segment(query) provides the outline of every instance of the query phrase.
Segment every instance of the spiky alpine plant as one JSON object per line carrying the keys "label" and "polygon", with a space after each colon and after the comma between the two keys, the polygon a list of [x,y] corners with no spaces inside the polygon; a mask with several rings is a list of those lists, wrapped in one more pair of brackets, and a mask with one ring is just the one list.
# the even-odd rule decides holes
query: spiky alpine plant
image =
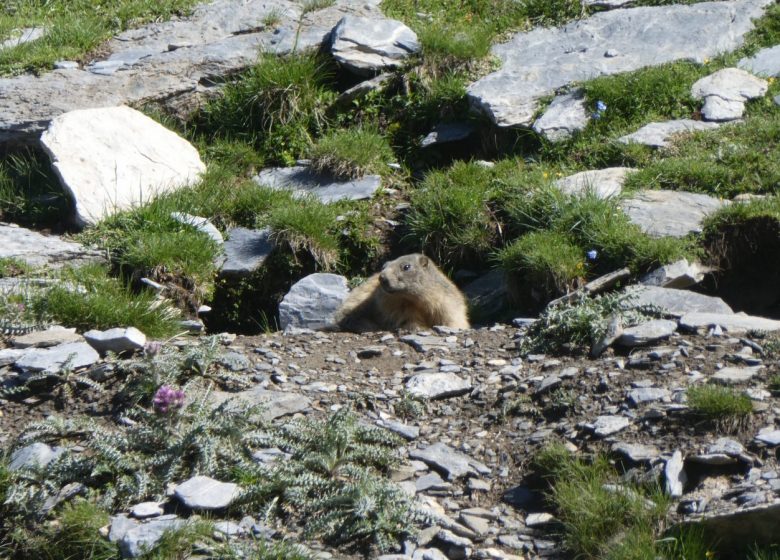
{"label": "spiky alpine plant", "polygon": [[351,548],[375,548],[382,552],[395,548],[402,538],[414,532],[416,526],[431,520],[430,515],[415,506],[412,499],[384,476],[389,468],[397,463],[400,438],[383,429],[364,424],[347,408],[342,408],[324,421],[305,420],[293,421],[277,429],[272,436],[272,444],[289,454],[288,458],[276,462],[270,466],[250,465],[239,477],[245,490],[239,500],[243,507],[254,508],[261,505],[270,516],[280,516],[303,524],[305,537],[317,536],[335,544],[343,544]]}
{"label": "spiky alpine plant", "polygon": [[[119,425],[108,425],[89,419],[65,419],[54,417],[28,427],[19,438],[18,447],[35,442],[55,443],[67,449],[44,468],[21,469],[10,485],[8,502],[20,506],[13,508],[14,513],[28,514],[41,511],[44,503],[58,494],[62,488],[71,483],[81,483],[91,491],[100,505],[110,509],[146,499],[161,499],[167,484],[200,474],[218,477],[228,477],[236,465],[251,461],[251,451],[266,443],[259,408],[232,399],[216,404],[206,389],[188,394],[184,406],[164,409],[136,407]],[[81,446],[82,450],[74,451],[75,444]]]}

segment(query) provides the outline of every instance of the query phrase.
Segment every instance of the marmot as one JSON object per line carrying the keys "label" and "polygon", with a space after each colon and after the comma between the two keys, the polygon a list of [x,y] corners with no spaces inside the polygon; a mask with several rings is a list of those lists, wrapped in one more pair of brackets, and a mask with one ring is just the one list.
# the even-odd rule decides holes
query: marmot
{"label": "marmot", "polygon": [[410,254],[385,263],[381,271],[373,275],[351,292],[336,314],[336,323],[340,329],[355,332],[364,332],[382,330],[429,328],[435,325],[466,329],[470,327],[467,315],[467,304],[461,292],[429,258],[421,254]]}

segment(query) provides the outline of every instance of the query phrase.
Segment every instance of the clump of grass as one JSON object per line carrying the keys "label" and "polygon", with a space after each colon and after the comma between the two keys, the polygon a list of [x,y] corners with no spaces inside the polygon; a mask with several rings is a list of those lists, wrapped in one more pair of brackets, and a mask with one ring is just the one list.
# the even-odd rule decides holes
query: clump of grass
{"label": "clump of grass", "polygon": [[668,507],[668,500],[658,488],[644,488],[620,481],[605,457],[597,457],[590,462],[576,458],[557,444],[550,451],[542,450],[536,464],[548,468],[544,473],[550,486],[548,495],[563,525],[564,541],[568,550],[577,557],[608,559],[626,558],[637,559],[656,557],[655,543]]}
{"label": "clump of grass", "polygon": [[753,410],[752,403],[748,396],[729,388],[710,384],[705,384],[692,387],[687,390],[688,405],[691,413],[707,422],[716,424],[719,429],[731,431],[737,430],[742,427],[748,422]]}
{"label": "clump of grass", "polygon": [[462,62],[481,59],[487,56],[489,52],[494,32],[487,24],[479,22],[464,22],[460,24],[435,23],[426,26],[420,31],[419,36],[423,54],[428,60],[432,59],[441,63],[450,61],[457,62]]}
{"label": "clump of grass", "polygon": [[155,299],[155,294],[145,291],[134,293],[120,280],[109,276],[105,267],[98,265],[88,265],[83,267],[63,271],[60,278],[61,284],[41,293],[35,294],[32,304],[38,316],[47,316],[58,322],[83,330],[133,326],[153,338],[170,336],[179,330],[178,324],[179,314],[169,303]]}
{"label": "clump of grass", "polygon": [[767,386],[768,390],[773,393],[774,396],[780,394],[780,374],[775,374],[769,378]]}
{"label": "clump of grass", "polygon": [[81,60],[88,53],[115,34],[126,29],[139,26],[146,22],[165,20],[174,15],[186,15],[198,1],[194,0],[167,0],[163,2],[150,2],[146,0],[128,0],[103,4],[100,9],[95,9],[95,4],[89,0],[71,0],[67,2],[4,2],[4,9],[0,10],[0,39],[5,39],[12,30],[27,27],[44,27],[48,32],[38,40],[0,51],[0,74],[13,74],[52,68],[54,62],[58,60]]}
{"label": "clump of grass", "polygon": [[337,265],[340,245],[338,235],[334,231],[338,214],[338,206],[324,204],[313,198],[306,197],[298,199],[296,203],[284,204],[273,208],[269,213],[267,221],[271,228],[277,244],[286,244],[294,254],[304,250],[311,255],[318,265],[327,271]]}
{"label": "clump of grass", "polygon": [[584,276],[586,266],[583,251],[564,234],[554,231],[535,231],[522,236],[501,250],[497,255],[500,264],[512,280],[510,287],[518,300],[520,294],[532,294],[538,302],[544,303],[575,288],[576,282]]}
{"label": "clump of grass", "polygon": [[59,226],[67,218],[71,203],[59,183],[46,156],[40,152],[29,150],[25,150],[4,156],[0,161],[0,220],[28,225],[40,225]]}
{"label": "clump of grass", "polygon": [[302,155],[312,142],[312,138],[319,135],[325,130],[327,122],[326,111],[336,95],[326,87],[331,77],[327,63],[313,54],[295,54],[285,57],[268,54],[261,56],[259,63],[223,89],[223,96],[208,104],[202,111],[196,122],[196,130],[200,133],[246,142],[258,148],[266,157],[268,163],[279,163],[290,164]]}
{"label": "clump of grass", "polygon": [[346,179],[362,177],[367,174],[384,174],[387,169],[387,164],[393,160],[393,152],[386,139],[376,131],[365,128],[341,129],[333,131],[320,138],[308,151],[308,156],[311,160],[311,166],[318,171],[332,174],[337,177]]}
{"label": "clump of grass", "polygon": [[492,211],[491,204],[492,192],[490,170],[473,163],[458,162],[446,171],[434,171],[428,174],[420,186],[411,196],[411,209],[406,218],[407,240],[413,247],[422,249],[444,267],[466,266],[482,263],[498,237],[498,225]]}

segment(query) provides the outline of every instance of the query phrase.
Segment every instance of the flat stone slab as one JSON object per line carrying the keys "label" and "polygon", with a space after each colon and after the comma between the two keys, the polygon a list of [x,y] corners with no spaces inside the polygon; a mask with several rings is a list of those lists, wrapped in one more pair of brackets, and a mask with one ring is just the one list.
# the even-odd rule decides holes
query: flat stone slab
{"label": "flat stone slab", "polygon": [[654,402],[668,398],[672,395],[668,389],[662,388],[647,387],[645,388],[639,388],[630,390],[627,396],[628,400],[632,405],[637,406],[650,402]]}
{"label": "flat stone slab", "polygon": [[75,332],[75,328],[67,328],[56,325],[41,331],[36,331],[23,335],[12,338],[11,343],[14,348],[22,349],[35,347],[36,348],[45,348],[67,343],[80,342],[84,342],[84,337]]}
{"label": "flat stone slab", "polygon": [[708,122],[689,119],[681,119],[669,121],[650,123],[642,127],[635,132],[618,138],[618,141],[626,144],[633,143],[637,143],[656,148],[660,148],[667,147],[676,135],[698,131],[711,130],[719,127],[721,123],[715,122]]}
{"label": "flat stone slab", "polygon": [[130,525],[125,522],[122,522],[127,530],[124,533],[118,540],[120,550],[123,558],[134,558],[139,557],[153,548],[163,536],[165,532],[178,529],[186,524],[185,520],[178,518],[174,515],[167,516],[159,516],[143,523]]}
{"label": "flat stone slab", "polygon": [[532,129],[552,142],[557,142],[569,139],[575,132],[585,129],[590,119],[585,106],[585,98],[583,90],[576,90],[569,93],[555,97],[541,117],[535,120]]}
{"label": "flat stone slab", "polygon": [[472,390],[472,385],[469,381],[451,373],[431,372],[433,373],[422,373],[411,376],[406,383],[406,388],[409,393],[431,399],[442,399],[462,395]]}
{"label": "flat stone slab", "polygon": [[275,243],[271,240],[271,228],[256,230],[239,227],[234,227],[227,232],[228,239],[224,243],[223,247],[224,255],[224,261],[220,268],[221,275],[230,276],[247,276],[262,266],[275,247]]}
{"label": "flat stone slab", "polygon": [[[233,75],[257,64],[258,52],[289,54],[295,47],[300,52],[319,47],[330,38],[330,31],[345,14],[382,17],[377,1],[336,0],[332,6],[313,11],[301,18],[302,3],[298,0],[216,0],[195,6],[191,16],[148,25],[121,33],[107,44],[108,57],[89,69],[69,68],[38,75],[25,75],[0,79],[0,144],[8,141],[34,143],[54,116],[77,109],[143,104],[152,101],[163,101],[167,109],[184,119],[210,94],[220,88],[215,77]],[[264,22],[272,14],[279,22],[271,27]],[[92,72],[102,66],[103,73]]]}
{"label": "flat stone slab", "polygon": [[365,75],[372,75],[383,70],[395,68],[407,57],[419,51],[421,47],[416,34],[409,27],[397,20],[386,18],[371,18],[345,15],[332,31],[331,53],[335,60],[356,74]]}
{"label": "flat stone slab", "polygon": [[76,342],[63,344],[48,348],[32,349],[26,351],[24,355],[15,362],[16,367],[26,373],[34,373],[43,371],[51,373],[59,373],[65,365],[72,369],[76,369],[94,364],[99,360],[100,356],[87,342]]}
{"label": "flat stone slab", "polygon": [[757,442],[758,441],[772,447],[780,446],[780,430],[770,428],[766,430],[761,430],[755,438]]}
{"label": "flat stone slab", "polygon": [[636,443],[616,442],[611,447],[611,451],[621,455],[629,460],[637,463],[642,462],[649,462],[653,461],[660,456],[660,450],[655,446]]}
{"label": "flat stone slab", "polygon": [[616,343],[624,346],[633,347],[647,345],[669,337],[676,331],[678,325],[676,321],[661,319],[656,319],[631,327],[625,328]]}
{"label": "flat stone slab", "polygon": [[25,468],[41,468],[45,467],[52,461],[59,457],[66,449],[62,447],[53,447],[41,442],[35,442],[17,450],[12,453],[8,465],[9,470],[14,471]]}
{"label": "flat stone slab", "polygon": [[602,200],[620,195],[624,183],[628,175],[637,170],[625,167],[616,167],[582,172],[554,181],[554,185],[566,195],[581,197],[591,194]]}
{"label": "flat stone slab", "polygon": [[102,262],[104,258],[101,252],[88,249],[81,244],[65,240],[56,236],[47,236],[31,230],[10,224],[0,223],[0,259],[16,259],[34,267],[60,268],[65,265],[77,267],[87,263]]}
{"label": "flat stone slab", "polygon": [[681,290],[651,286],[633,286],[626,289],[627,293],[633,296],[629,301],[630,306],[636,306],[653,305],[659,307],[667,313],[677,316],[684,316],[690,313],[714,313],[725,316],[734,312],[722,299],[686,290]]}
{"label": "flat stone slab", "polygon": [[292,327],[299,328],[318,329],[329,328],[335,324],[334,317],[349,293],[347,278],[342,276],[328,273],[316,273],[307,276],[295,283],[284,297],[279,306],[279,312],[280,328],[285,329]]}
{"label": "flat stone slab", "polygon": [[436,125],[433,129],[421,142],[420,146],[423,148],[447,143],[456,142],[468,138],[475,130],[474,126],[468,123],[462,123],[455,122],[451,123],[443,123]]}
{"label": "flat stone slab", "polygon": [[631,422],[629,418],[623,416],[611,415],[603,415],[597,417],[595,421],[586,425],[586,427],[592,431],[596,437],[606,437],[627,428]]}
{"label": "flat stone slab", "polygon": [[697,331],[701,329],[708,329],[718,327],[731,334],[744,333],[751,330],[762,331],[776,331],[780,330],[780,321],[761,317],[747,315],[743,313],[735,313],[727,314],[715,312],[690,312],[682,315],[679,322],[680,328],[692,331]]}
{"label": "flat stone slab", "polygon": [[358,179],[350,180],[339,180],[327,175],[320,174],[313,171],[307,166],[295,166],[286,168],[269,168],[262,171],[252,179],[259,185],[279,190],[290,190],[297,196],[313,195],[323,202],[328,203],[343,200],[360,200],[370,198],[381,185],[381,177],[377,175],[368,175]]}
{"label": "flat stone slab", "polygon": [[227,508],[240,492],[240,488],[237,484],[222,482],[206,476],[199,475],[191,478],[175,487],[174,496],[188,508],[196,510],[214,510]]}
{"label": "flat stone slab", "polygon": [[737,64],[738,67],[751,73],[758,76],[769,77],[776,77],[780,76],[780,45],[762,49],[753,56],[740,59]]}
{"label": "flat stone slab", "polygon": [[231,398],[249,405],[260,405],[262,409],[259,416],[262,421],[270,421],[285,416],[291,415],[308,410],[311,405],[311,400],[301,393],[270,390],[264,389],[259,385],[251,389],[236,393],[220,391],[212,391],[210,399],[216,406]]}
{"label": "flat stone slab", "polygon": [[487,114],[494,123],[503,127],[529,125],[538,109],[538,100],[571,83],[586,81],[601,75],[611,75],[682,59],[700,61],[734,49],[742,44],[745,34],[753,28],[752,20],[761,16],[764,10],[774,0],[746,0],[635,8],[603,12],[558,28],[540,28],[517,34],[507,42],[493,47],[492,52],[501,62],[501,68],[469,86],[467,94],[472,105]]}
{"label": "flat stone slab", "polygon": [[694,98],[704,100],[702,113],[707,121],[729,121],[741,118],[744,112],[746,101],[764,96],[769,86],[766,81],[738,68],[725,68],[701,79],[693,84],[691,93]]}
{"label": "flat stone slab", "polygon": [[41,137],[41,144],[52,161],[52,166],[62,185],[74,202],[74,215],[71,219],[77,225],[93,224],[116,212],[146,203],[158,195],[176,190],[195,182],[206,169],[196,149],[187,141],[140,112],[125,106],[72,111],[54,118]]}
{"label": "flat stone slab", "polygon": [[684,289],[699,283],[711,269],[697,262],[689,263],[686,258],[663,266],[647,274],[639,279],[640,284],[644,285],[680,289]]}
{"label": "flat stone slab", "polygon": [[633,223],[639,226],[642,231],[653,237],[683,237],[688,234],[701,232],[701,226],[704,219],[727,203],[709,195],[679,191],[655,190],[644,190],[637,193],[621,202],[621,208]]}
{"label": "flat stone slab", "polygon": [[483,464],[459,452],[447,445],[439,442],[431,445],[423,449],[413,449],[409,451],[409,458],[421,460],[432,467],[441,470],[445,472],[448,480],[453,480],[462,476],[482,474],[489,474],[492,470]]}
{"label": "flat stone slab", "polygon": [[687,476],[684,470],[684,462],[682,453],[676,449],[671,458],[666,461],[664,469],[665,485],[666,492],[672,497],[676,498],[682,496],[685,484],[687,484]]}
{"label": "flat stone slab", "polygon": [[126,328],[118,327],[104,331],[96,330],[91,330],[84,333],[84,337],[89,344],[96,350],[102,354],[109,352],[119,353],[143,350],[147,339],[145,334],[135,327],[128,327]]}
{"label": "flat stone slab", "polygon": [[732,385],[746,383],[755,377],[759,373],[760,367],[724,367],[716,372],[711,378],[712,381],[723,385]]}

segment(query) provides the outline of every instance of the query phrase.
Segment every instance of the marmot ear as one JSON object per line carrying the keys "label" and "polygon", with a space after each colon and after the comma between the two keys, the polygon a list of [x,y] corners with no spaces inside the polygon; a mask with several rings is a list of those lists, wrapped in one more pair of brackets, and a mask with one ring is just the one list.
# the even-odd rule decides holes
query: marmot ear
{"label": "marmot ear", "polygon": [[425,255],[421,255],[419,258],[419,264],[424,267],[427,267],[429,262],[429,260]]}

